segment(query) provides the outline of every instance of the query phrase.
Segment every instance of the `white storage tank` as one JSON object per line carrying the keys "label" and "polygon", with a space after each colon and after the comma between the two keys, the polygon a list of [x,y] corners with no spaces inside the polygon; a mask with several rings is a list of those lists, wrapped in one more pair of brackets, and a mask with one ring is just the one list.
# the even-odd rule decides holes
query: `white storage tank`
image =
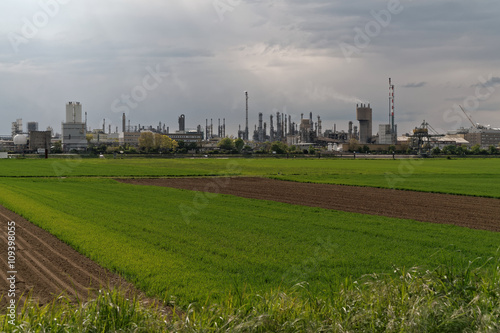
{"label": "white storage tank", "polygon": [[26,145],[27,143],[27,136],[22,134],[18,134],[14,136],[13,141],[15,145]]}

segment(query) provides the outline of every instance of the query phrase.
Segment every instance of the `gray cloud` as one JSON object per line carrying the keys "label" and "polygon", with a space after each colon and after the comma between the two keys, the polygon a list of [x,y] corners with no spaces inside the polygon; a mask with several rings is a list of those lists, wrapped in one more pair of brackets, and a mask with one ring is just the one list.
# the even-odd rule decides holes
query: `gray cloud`
{"label": "gray cloud", "polygon": [[482,86],[487,87],[491,87],[495,86],[500,85],[500,77],[493,77],[493,76],[486,80],[487,81],[477,83],[471,86],[474,86],[472,87]]}
{"label": "gray cloud", "polygon": [[423,87],[428,83],[426,82],[420,82],[416,83],[409,83],[401,86],[404,88],[419,88]]}
{"label": "gray cloud", "polygon": [[[256,120],[258,111],[267,116],[274,109],[285,108],[294,118],[311,111],[323,119],[325,128],[355,120],[355,101],[369,101],[374,109],[374,118],[385,122],[387,110],[387,78],[392,77],[397,89],[397,120],[400,131],[409,131],[426,119],[433,119],[433,127],[448,128],[443,114],[458,96],[468,97],[479,76],[488,78],[500,65],[500,44],[497,34],[500,29],[500,4],[494,0],[470,1],[418,1],[400,0],[404,10],[392,16],[389,23],[369,39],[369,43],[347,64],[338,42],[355,44],[357,30],[366,34],[366,24],[377,22],[372,12],[381,13],[388,8],[385,0],[361,0],[354,2],[331,0],[242,1],[225,12],[221,21],[212,1],[153,1],[125,0],[69,2],[15,54],[8,38],[10,32],[22,33],[23,19],[30,19],[41,9],[37,2],[20,0],[0,2],[0,113],[4,122],[0,123],[0,134],[10,133],[10,123],[19,117],[26,121],[39,121],[41,128],[51,125],[58,131],[64,116],[64,104],[70,100],[82,101],[92,127],[98,127],[103,117],[119,124],[120,118],[110,108],[112,101],[142,82],[147,67],[161,66],[172,74],[135,109],[130,114],[132,123],[155,124],[160,121],[175,129],[178,114],[186,114],[188,128],[204,124],[204,118],[226,118],[228,133],[235,134],[239,123],[243,122],[244,99],[241,92],[249,90],[251,98],[251,119]],[[500,116],[490,113],[491,120],[479,120],[500,127]],[[493,94],[487,102],[489,109],[500,103],[500,96]],[[485,85],[493,88],[500,83],[499,76],[493,76]]]}

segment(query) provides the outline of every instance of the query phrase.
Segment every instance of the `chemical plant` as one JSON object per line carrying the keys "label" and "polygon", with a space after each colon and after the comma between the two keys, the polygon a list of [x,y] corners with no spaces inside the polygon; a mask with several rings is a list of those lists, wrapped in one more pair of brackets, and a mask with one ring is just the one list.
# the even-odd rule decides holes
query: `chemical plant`
{"label": "chemical plant", "polygon": [[[236,137],[242,139],[250,148],[255,150],[268,143],[277,141],[300,148],[316,147],[331,151],[342,151],[353,150],[353,147],[366,147],[371,151],[409,150],[422,154],[428,154],[433,147],[443,148],[448,145],[472,147],[478,144],[482,149],[500,144],[500,129],[482,125],[475,123],[462,107],[463,112],[472,125],[469,129],[462,128],[446,134],[438,133],[425,120],[409,134],[398,136],[395,120],[395,87],[389,77],[388,124],[379,124],[377,133],[373,134],[373,111],[370,104],[356,104],[354,113],[359,124],[355,125],[352,120],[347,123],[347,131],[338,131],[335,123],[331,129],[323,130],[323,123],[320,115],[313,116],[313,112],[309,112],[308,117],[301,113],[299,122],[292,121],[296,116],[277,111],[267,115],[261,112],[256,113],[257,123],[253,125],[253,133],[250,133],[249,118],[251,114],[249,104],[250,100],[249,91],[244,91],[245,105],[245,117],[244,130],[240,124]],[[106,129],[106,119],[103,119],[102,128],[90,129],[87,124],[87,112],[83,113],[83,105],[79,102],[68,102],[66,106],[65,121],[61,123],[61,134],[55,133],[51,127],[44,131],[38,131],[38,122],[27,122],[27,132],[23,131],[22,118],[13,122],[11,136],[2,138],[0,150],[16,152],[25,151],[47,151],[59,144],[63,151],[85,151],[90,143],[102,145],[138,147],[141,133],[148,132],[165,135],[176,141],[182,141],[202,151],[217,148],[217,144],[222,138],[229,137],[226,133],[226,118],[218,118],[215,132],[213,118],[205,120],[204,126],[198,124],[193,128],[186,128],[187,117],[184,113],[178,116],[178,129],[172,130],[161,121],[156,125],[132,124],[123,112],[120,128],[116,125],[113,132],[110,123]]]}

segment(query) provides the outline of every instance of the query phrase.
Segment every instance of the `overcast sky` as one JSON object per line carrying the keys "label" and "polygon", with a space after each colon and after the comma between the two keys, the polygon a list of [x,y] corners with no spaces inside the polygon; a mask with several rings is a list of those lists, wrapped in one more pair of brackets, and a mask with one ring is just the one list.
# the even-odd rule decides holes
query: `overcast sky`
{"label": "overcast sky", "polygon": [[392,78],[395,89],[396,121],[400,134],[411,130],[425,119],[436,129],[450,130],[471,125],[456,105],[463,105],[476,122],[500,128],[500,2],[493,0],[464,1],[398,0],[383,1],[295,0],[264,1],[260,0],[109,0],[105,1],[89,0],[2,0],[0,4],[0,134],[10,134],[11,122],[22,117],[25,131],[27,121],[38,121],[41,130],[50,125],[59,133],[65,116],[65,103],[78,100],[88,114],[88,125],[93,128],[102,127],[103,120],[121,128],[121,114],[125,111],[132,124],[157,125],[160,121],[175,130],[179,114],[186,114],[186,127],[204,126],[206,118],[226,118],[228,135],[236,135],[238,124],[244,127],[245,91],[250,93],[250,130],[257,122],[258,112],[262,112],[268,123],[270,113],[285,112],[298,122],[302,113],[322,116],[324,130],[334,126],[346,130],[349,119],[356,123],[355,103],[372,103],[375,134],[380,123],[388,123],[389,104],[388,77]]}

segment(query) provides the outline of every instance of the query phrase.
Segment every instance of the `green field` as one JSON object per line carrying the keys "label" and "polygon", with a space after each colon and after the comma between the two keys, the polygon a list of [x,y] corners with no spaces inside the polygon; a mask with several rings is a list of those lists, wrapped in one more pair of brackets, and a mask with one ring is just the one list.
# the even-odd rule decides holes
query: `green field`
{"label": "green field", "polygon": [[0,177],[163,177],[227,175],[260,176],[299,181],[404,189],[423,191],[494,197],[500,198],[500,159],[460,159],[456,160],[438,159],[410,160],[384,160],[296,159],[214,159],[107,159],[33,160],[8,160],[0,161]]}
{"label": "green field", "polygon": [[[285,179],[382,187],[387,186],[387,172],[397,172],[406,161],[287,160],[283,159],[247,160],[204,160],[183,159],[179,160],[88,160],[70,161],[17,160],[2,162],[0,202],[45,229],[104,266],[123,275],[143,289],[157,296],[175,296],[183,305],[224,294],[233,289],[242,288],[259,292],[281,286],[289,287],[301,281],[308,281],[315,292],[326,293],[346,277],[356,278],[372,272],[389,272],[395,267],[422,267],[430,269],[458,258],[458,266],[463,267],[471,259],[492,257],[500,245],[500,234],[490,232],[358,214],[347,213],[223,195],[203,195],[196,192],[166,188],[122,184],[102,176],[182,176],[232,174],[268,176]],[[403,188],[477,195],[498,196],[498,177],[492,177],[500,160],[427,160],[413,162],[413,173],[405,176],[401,184]],[[66,178],[53,177],[54,163],[67,163]]]}
{"label": "green field", "polygon": [[[299,297],[338,300],[340,285],[352,285],[364,275],[373,273],[394,275],[394,271],[407,270],[416,266],[420,271],[445,269],[448,276],[480,267],[495,271],[500,243],[500,234],[452,226],[313,208],[274,202],[151,186],[141,186],[119,183],[109,177],[143,177],[232,175],[261,176],[300,181],[411,189],[427,191],[500,197],[500,159],[454,160],[421,160],[413,161],[244,159],[92,160],[50,160],[16,160],[0,161],[0,203],[50,232],[103,266],[122,275],[149,294],[168,301],[172,299],[185,310],[192,304],[225,304],[232,312],[235,304],[249,297],[255,302],[257,295],[272,295],[276,290],[291,291],[296,284],[307,285]],[[255,306],[267,306],[257,302]]]}

